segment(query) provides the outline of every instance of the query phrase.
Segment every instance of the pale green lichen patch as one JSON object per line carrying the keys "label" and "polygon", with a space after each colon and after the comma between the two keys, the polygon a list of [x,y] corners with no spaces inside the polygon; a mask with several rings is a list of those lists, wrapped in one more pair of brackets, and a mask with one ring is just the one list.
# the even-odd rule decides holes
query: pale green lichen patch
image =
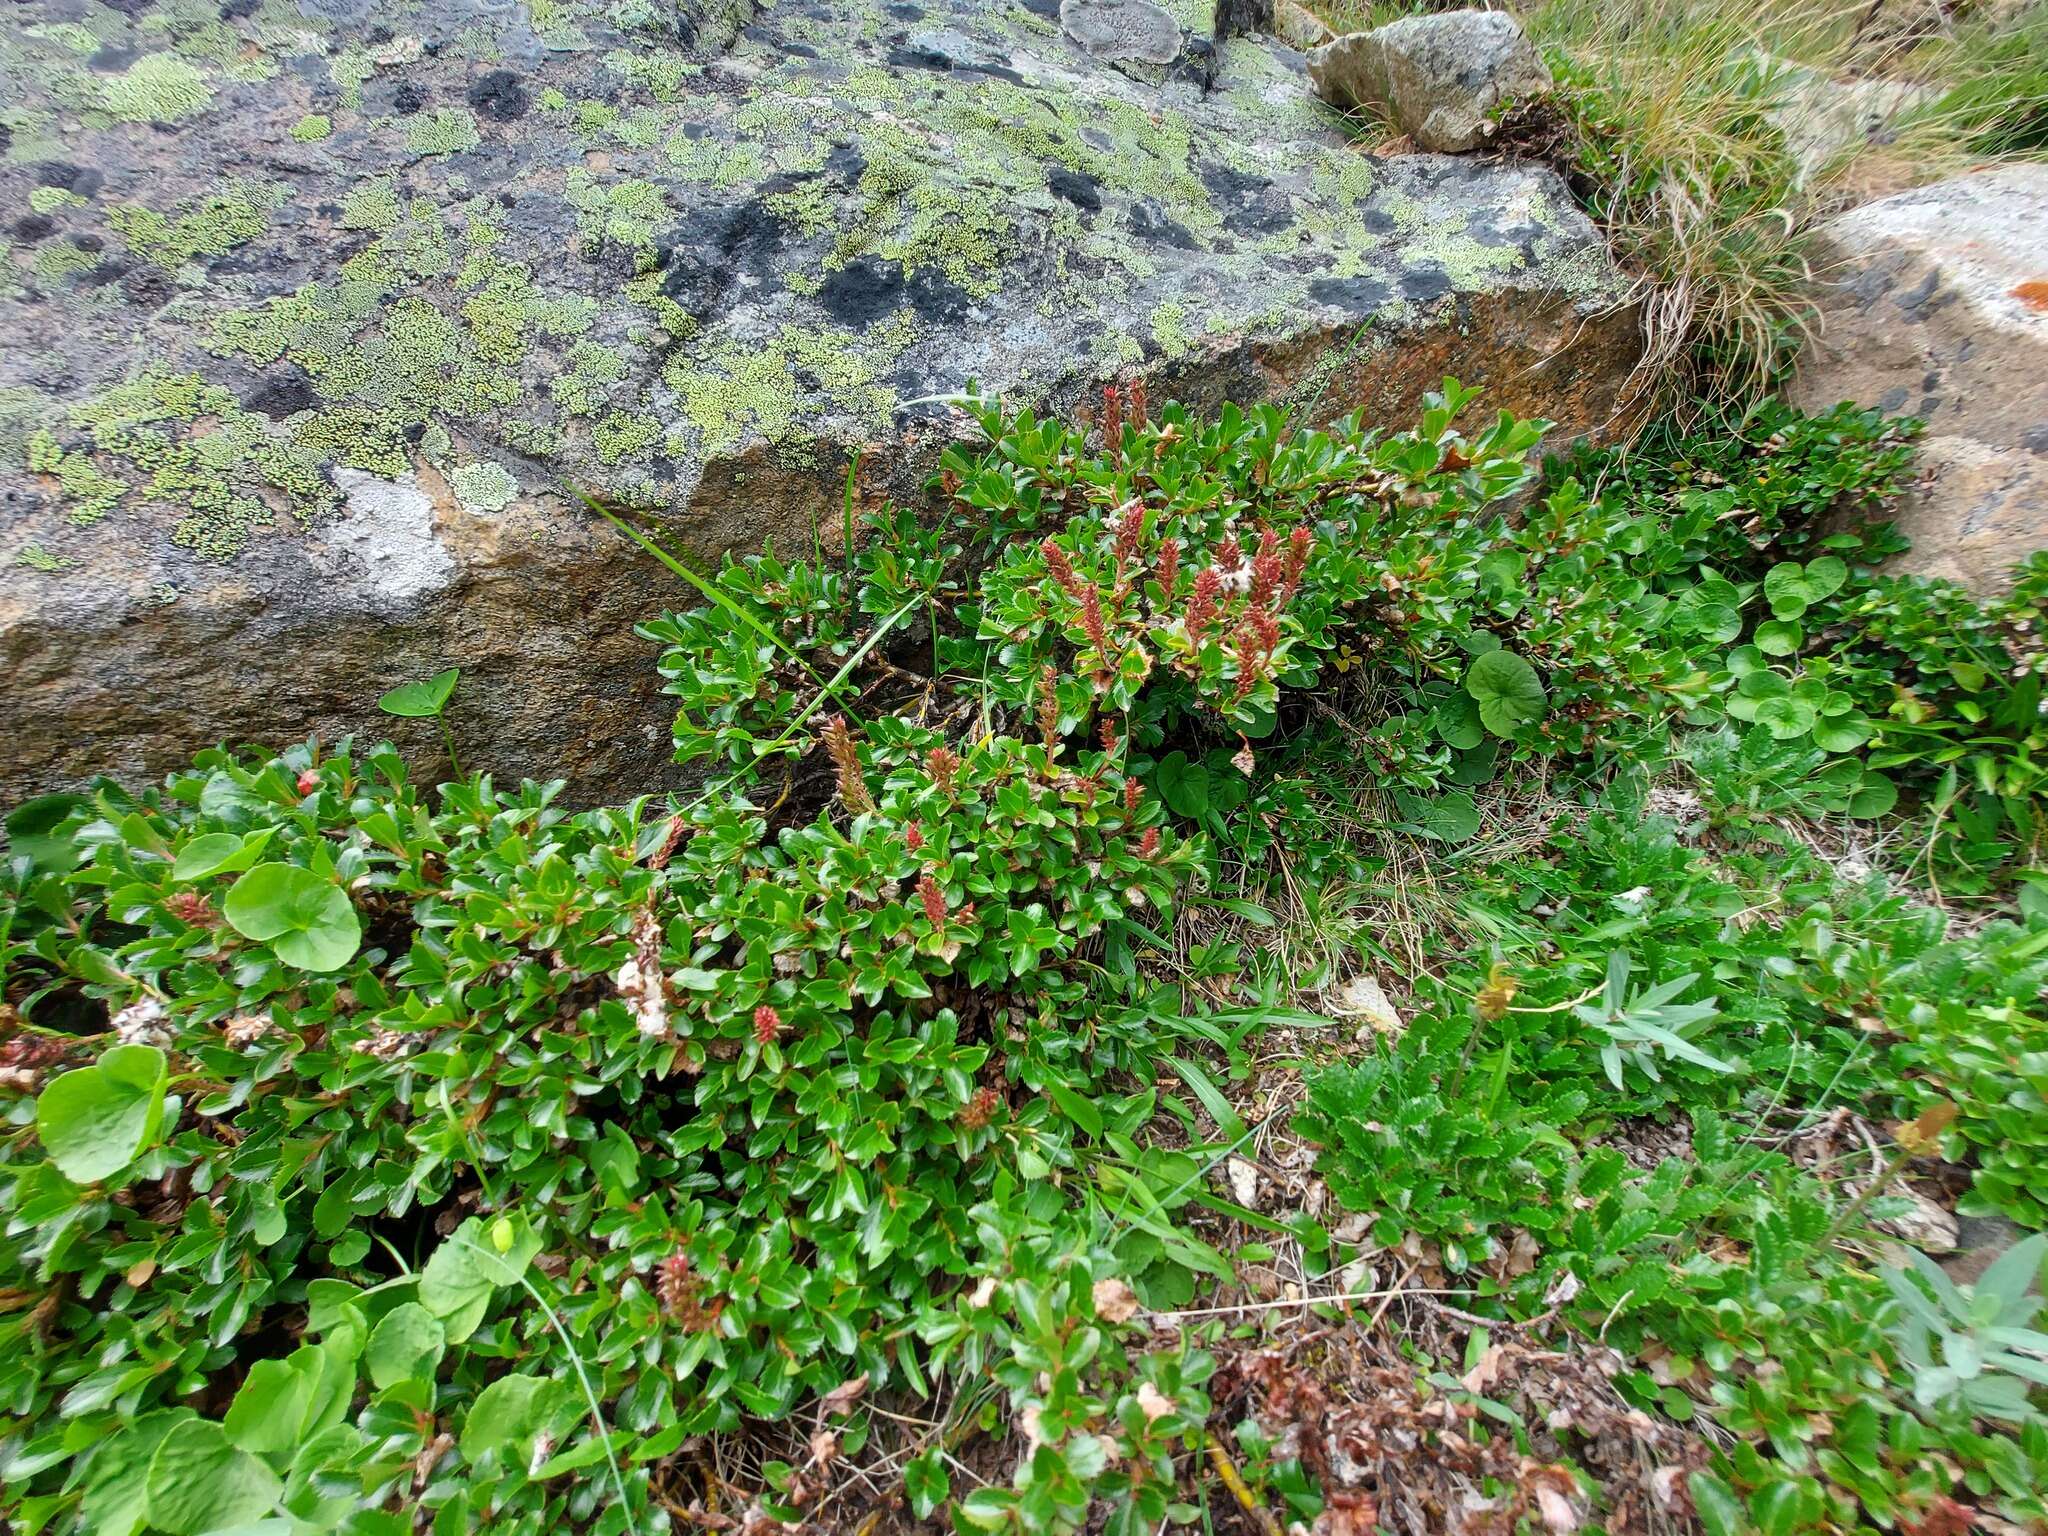
{"label": "pale green lichen patch", "polygon": [[609,243],[640,252],[650,247],[656,230],[672,217],[666,196],[654,182],[630,177],[607,181],[580,167],[570,170],[566,188],[567,201],[580,212],[579,225],[590,247],[599,248]]}
{"label": "pale green lichen patch", "polygon": [[[864,351],[860,338],[841,330],[787,327],[762,346],[734,342],[719,347],[700,359],[673,361],[663,377],[679,397],[696,442],[686,445],[706,455],[730,451],[751,434],[777,443],[791,440],[806,397],[820,393],[838,408],[871,428],[883,425],[897,396],[878,379],[879,372],[910,340],[910,321],[900,313]],[[798,377],[800,373],[813,382],[807,387]]]}
{"label": "pale green lichen patch", "polygon": [[252,179],[226,181],[219,190],[201,200],[182,204],[170,215],[143,205],[129,204],[116,207],[108,213],[108,224],[120,234],[134,254],[171,271],[200,256],[221,256],[264,233],[269,215],[288,195],[284,186]]}
{"label": "pale green lichen patch", "polygon": [[569,351],[566,368],[550,381],[550,393],[556,404],[571,416],[586,416],[595,414],[611,386],[625,377],[626,361],[617,350],[586,340],[579,340]]}
{"label": "pale green lichen patch", "polygon": [[36,249],[31,268],[38,280],[46,284],[57,285],[97,267],[101,258],[93,252],[70,241],[45,243]]}
{"label": "pale green lichen patch", "polygon": [[450,155],[478,148],[482,142],[474,114],[462,108],[444,107],[429,113],[416,114],[407,122],[406,147],[416,155]]}
{"label": "pale green lichen patch", "polygon": [[[288,505],[313,510],[332,503],[333,492],[317,459],[269,433],[265,419],[243,410],[228,391],[191,374],[147,372],[67,411],[64,432],[81,440],[74,446],[60,442],[57,431],[46,427],[29,437],[25,468],[54,480],[74,525],[91,526],[130,498],[174,508],[173,542],[210,558],[230,558],[244,547],[253,531],[272,522],[271,493]],[[96,462],[102,458],[127,470],[133,479],[108,473]]]}
{"label": "pale green lichen patch", "polygon": [[331,117],[323,113],[310,113],[301,117],[291,128],[290,135],[296,141],[308,143],[326,140],[334,130]]}
{"label": "pale green lichen patch", "polygon": [[337,50],[329,59],[329,76],[339,93],[339,104],[345,108],[356,109],[362,105],[362,87],[375,75],[377,65],[367,48],[352,46]]}
{"label": "pale green lichen patch", "polygon": [[18,566],[46,574],[57,574],[75,565],[76,561],[68,557],[51,554],[38,543],[30,542],[16,552],[15,561]]}
{"label": "pale green lichen patch", "polygon": [[519,490],[515,476],[501,464],[487,461],[459,466],[449,475],[450,487],[465,506],[478,511],[501,511],[508,506]]}
{"label": "pale green lichen patch", "polygon": [[214,90],[198,67],[176,54],[162,53],[145,56],[120,74],[96,82],[96,99],[90,103],[117,121],[175,124],[204,111],[214,98]]}
{"label": "pale green lichen patch", "polygon": [[1150,319],[1154,339],[1164,356],[1169,359],[1177,358],[1189,350],[1190,342],[1187,327],[1187,311],[1179,301],[1167,300],[1157,305],[1152,312]]}
{"label": "pale green lichen patch", "polygon": [[592,440],[598,459],[606,465],[615,465],[627,459],[644,456],[663,438],[662,424],[653,417],[614,410],[593,427]]}
{"label": "pale green lichen patch", "polygon": [[340,224],[345,229],[389,230],[398,223],[400,211],[393,181],[388,177],[378,177],[355,186],[345,197],[341,205]]}

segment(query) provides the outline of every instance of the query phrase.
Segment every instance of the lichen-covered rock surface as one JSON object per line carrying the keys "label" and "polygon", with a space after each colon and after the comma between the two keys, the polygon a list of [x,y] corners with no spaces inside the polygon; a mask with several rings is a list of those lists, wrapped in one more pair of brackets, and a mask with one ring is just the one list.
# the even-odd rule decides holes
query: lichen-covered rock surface
{"label": "lichen-covered rock surface", "polygon": [[2006,590],[2013,565],[2048,544],[2048,221],[2048,166],[2014,164],[1887,197],[1840,215],[1818,230],[1817,325],[1800,363],[1791,398],[1805,409],[1821,409],[1844,399],[1925,420],[1919,456],[1922,474],[1899,508],[1898,525],[1914,542],[1902,569],[1957,580],[1983,593]]}
{"label": "lichen-covered rock surface", "polygon": [[1184,60],[1145,80],[1093,59],[1062,32],[1056,0],[991,3],[492,0],[15,0],[0,40],[0,595],[0,802],[99,770],[158,772],[209,742],[389,728],[426,755],[430,732],[374,714],[385,686],[458,663],[466,679],[450,715],[467,757],[502,774],[567,775],[585,797],[665,785],[667,725],[633,621],[688,595],[564,490],[565,483],[658,517],[675,543],[699,556],[772,538],[786,551],[836,527],[846,466],[859,451],[863,497],[913,489],[953,419],[933,398],[974,381],[1011,399],[1068,408],[1108,375],[1146,375],[1154,399],[1289,398],[1326,417],[1360,405],[1393,424],[1444,371],[1490,385],[1488,404],[1550,415],[1577,432],[1608,422],[1637,341],[1604,247],[1545,171],[1354,154],[1284,46],[1191,36]]}

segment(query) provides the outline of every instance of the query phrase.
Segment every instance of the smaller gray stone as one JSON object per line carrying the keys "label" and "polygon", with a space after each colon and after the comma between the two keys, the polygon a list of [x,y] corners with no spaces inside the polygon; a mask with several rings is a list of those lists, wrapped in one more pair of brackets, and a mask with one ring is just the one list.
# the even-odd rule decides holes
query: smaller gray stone
{"label": "smaller gray stone", "polygon": [[1363,108],[1385,114],[1397,131],[1411,136],[1421,150],[1455,153],[1478,147],[1491,131],[1490,113],[1504,102],[1547,94],[1553,79],[1515,17],[1500,11],[1462,10],[1407,17],[1367,32],[1347,34],[1309,53],[1309,74],[1318,94],[1342,111]]}
{"label": "smaller gray stone", "polygon": [[2005,1216],[1994,1213],[1989,1215],[1959,1217],[1957,1221],[1956,1253],[1940,1261],[1941,1267],[1957,1285],[1974,1285],[1988,1268],[2005,1252],[2026,1238],[2027,1233]]}
{"label": "smaller gray stone", "polygon": [[1272,32],[1290,48],[1306,53],[1333,40],[1336,34],[1324,21],[1296,0],[1275,0]]}
{"label": "smaller gray stone", "polygon": [[1810,183],[1843,156],[1867,145],[1889,143],[1908,114],[1933,102],[1940,93],[1932,86],[1881,78],[1840,80],[1788,61],[1759,54],[1754,66],[1766,75],[1771,103],[1763,116],[1783,134],[1798,185]]}
{"label": "smaller gray stone", "polygon": [[1150,0],[1062,0],[1059,13],[1063,31],[1093,58],[1103,63],[1165,66],[1176,62],[1182,50],[1182,29],[1172,14]]}

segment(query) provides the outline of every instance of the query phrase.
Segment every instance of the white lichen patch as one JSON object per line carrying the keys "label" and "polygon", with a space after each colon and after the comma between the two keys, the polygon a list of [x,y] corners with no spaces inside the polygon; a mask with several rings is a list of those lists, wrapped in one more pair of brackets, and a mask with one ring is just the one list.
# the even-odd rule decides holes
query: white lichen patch
{"label": "white lichen patch", "polygon": [[400,602],[417,601],[452,584],[456,563],[435,534],[432,501],[409,471],[393,481],[360,470],[341,468],[334,473],[346,499],[344,515],[323,530],[328,546],[347,552],[361,563],[363,585],[378,596]]}

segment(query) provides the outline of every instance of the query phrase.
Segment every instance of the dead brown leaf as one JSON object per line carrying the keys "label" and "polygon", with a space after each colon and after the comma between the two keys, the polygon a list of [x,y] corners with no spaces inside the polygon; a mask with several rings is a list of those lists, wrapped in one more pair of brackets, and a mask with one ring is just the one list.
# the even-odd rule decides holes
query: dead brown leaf
{"label": "dead brown leaf", "polygon": [[1139,1301],[1129,1285],[1120,1278],[1110,1277],[1095,1282],[1091,1292],[1098,1316],[1111,1323],[1122,1323],[1134,1316],[1139,1309]]}

